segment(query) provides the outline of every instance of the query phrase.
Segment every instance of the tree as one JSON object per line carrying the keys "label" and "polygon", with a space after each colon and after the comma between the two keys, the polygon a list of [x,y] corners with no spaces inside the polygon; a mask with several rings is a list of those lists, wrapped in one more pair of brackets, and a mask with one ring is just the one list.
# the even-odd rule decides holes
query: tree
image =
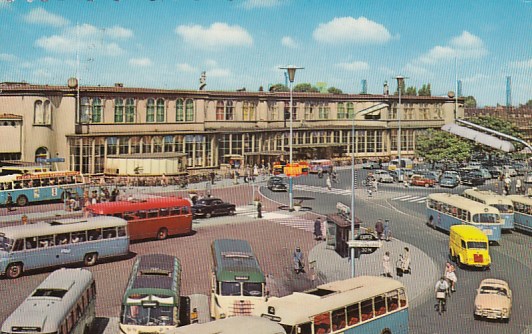
{"label": "tree", "polygon": [[476,99],[472,96],[468,96],[464,98],[464,107],[467,108],[476,108],[477,104],[477,103]]}
{"label": "tree", "polygon": [[335,87],[329,87],[327,90],[328,93],[333,94],[343,94],[343,91]]}
{"label": "tree", "polygon": [[431,96],[431,84],[429,83],[427,84],[423,84],[423,85],[418,91],[418,95],[421,96]]}
{"label": "tree", "polygon": [[518,127],[517,127],[511,122],[501,118],[496,117],[484,116],[479,117],[475,117],[469,120],[471,122],[484,127],[518,138],[522,138],[522,135]]}
{"label": "tree", "polygon": [[286,86],[286,85],[279,83],[275,84],[273,84],[270,88],[270,92],[290,92],[289,87]]}
{"label": "tree", "polygon": [[532,108],[532,99],[531,99],[527,101],[526,106],[530,108]]}
{"label": "tree", "polygon": [[416,142],[416,155],[430,161],[440,161],[444,160],[453,161],[463,161],[469,159],[471,155],[472,146],[472,142],[465,140],[462,138],[440,130],[430,129],[426,133],[417,137]]}
{"label": "tree", "polygon": [[406,95],[412,96],[416,96],[417,95],[417,91],[416,87],[412,86],[411,86],[406,89]]}
{"label": "tree", "polygon": [[297,84],[293,89],[294,92],[314,92],[318,93],[320,92],[318,88],[313,86],[309,83],[299,83],[301,84]]}

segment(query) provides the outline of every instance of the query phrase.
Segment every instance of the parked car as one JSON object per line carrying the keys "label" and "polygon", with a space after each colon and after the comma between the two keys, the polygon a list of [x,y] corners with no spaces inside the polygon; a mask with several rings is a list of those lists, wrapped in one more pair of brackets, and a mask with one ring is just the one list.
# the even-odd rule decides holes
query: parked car
{"label": "parked car", "polygon": [[530,172],[527,172],[524,178],[523,182],[529,184],[527,183],[532,183],[532,171],[528,171]]}
{"label": "parked car", "polygon": [[492,178],[499,178],[502,173],[502,169],[500,167],[496,166],[489,166],[485,169],[487,169],[490,174],[491,174]]}
{"label": "parked car", "polygon": [[388,171],[382,170],[377,170],[372,174],[374,174],[374,178],[378,181],[376,182],[385,183],[392,183],[394,182],[394,178],[392,177]]}
{"label": "parked car", "polygon": [[209,218],[216,215],[234,215],[236,211],[236,205],[224,201],[219,198],[208,197],[206,198],[198,199],[192,207],[192,212],[194,217],[202,217]]}
{"label": "parked car", "polygon": [[479,318],[499,319],[505,322],[509,322],[511,314],[512,304],[512,292],[507,282],[503,280],[491,278],[481,280],[474,303],[474,318],[478,320]]}
{"label": "parked car", "polygon": [[457,171],[451,170],[447,170],[443,172],[440,177],[441,178],[450,176],[451,177],[456,177],[460,183],[461,179],[460,175]]}
{"label": "parked car", "polygon": [[460,183],[459,178],[458,180],[457,176],[445,176],[441,178],[439,182],[440,187],[444,187],[453,188],[457,187]]}
{"label": "parked car", "polygon": [[267,188],[271,191],[287,191],[287,186],[283,178],[274,176],[269,178],[267,184]]}
{"label": "parked car", "polygon": [[476,172],[471,172],[461,176],[461,183],[465,185],[476,186],[483,185],[485,182],[485,180],[480,173]]}
{"label": "parked car", "polygon": [[362,164],[362,166],[363,169],[377,169],[381,168],[381,164],[380,166],[379,162],[373,161],[368,161]]}
{"label": "parked car", "polygon": [[435,183],[436,183],[435,180],[426,177],[422,175],[417,174],[413,174],[409,179],[409,183],[412,185],[416,186],[433,187],[434,187]]}
{"label": "parked car", "polygon": [[437,172],[430,171],[423,174],[424,177],[427,178],[434,180],[435,183],[438,183],[439,181],[439,176]]}

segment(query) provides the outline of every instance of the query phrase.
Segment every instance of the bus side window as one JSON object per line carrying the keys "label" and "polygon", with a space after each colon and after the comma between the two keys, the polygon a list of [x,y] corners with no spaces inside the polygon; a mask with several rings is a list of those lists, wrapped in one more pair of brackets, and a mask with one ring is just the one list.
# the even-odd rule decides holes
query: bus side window
{"label": "bus side window", "polygon": [[88,233],[88,240],[97,240],[102,238],[101,231],[101,229],[95,229],[93,230],[89,230]]}
{"label": "bus side window", "polygon": [[67,233],[63,234],[58,234],[56,237],[55,244],[57,245],[61,245],[68,244],[70,240],[69,239],[70,235]]}
{"label": "bus side window", "polygon": [[115,213],[111,216],[115,217],[122,218],[122,213]]}
{"label": "bus side window", "polygon": [[385,314],[386,312],[385,300],[383,296],[377,296],[374,298],[374,302],[375,316],[377,316]]}
{"label": "bus side window", "polygon": [[135,220],[135,216],[133,212],[125,212],[123,216],[124,219],[128,221]]}
{"label": "bus side window", "polygon": [[185,206],[183,207],[182,208],[182,214],[189,214],[190,212],[189,207]]}
{"label": "bus side window", "polygon": [[331,329],[330,322],[330,313],[328,312],[324,312],[324,313],[314,316],[314,333],[321,334],[330,333]]}
{"label": "bus side window", "polygon": [[332,311],[332,321],[333,331],[334,331],[345,328],[346,326],[346,310],[343,306],[342,308],[335,310]]}
{"label": "bus side window", "polygon": [[137,214],[136,214],[139,219],[145,219],[147,216],[147,212],[143,210],[139,211],[138,210]]}
{"label": "bus side window", "polygon": [[104,239],[115,238],[117,234],[116,233],[116,228],[114,227],[110,228],[104,228],[103,231],[103,237]]}
{"label": "bus side window", "polygon": [[361,309],[362,313],[361,318],[362,321],[365,321],[369,319],[373,318],[374,314],[373,313],[373,303],[371,299],[367,299],[369,300],[362,301],[361,305]]}
{"label": "bus side window", "polygon": [[40,235],[38,244],[39,248],[44,248],[52,246],[54,246],[54,242],[53,237],[52,235],[48,235],[46,236],[41,236]]}
{"label": "bus side window", "polygon": [[181,208],[179,207],[175,207],[171,208],[170,214],[173,215],[179,215],[181,211]]}
{"label": "bus side window", "polygon": [[118,226],[118,237],[122,237],[126,236],[126,228],[124,226],[120,226],[119,228]]}
{"label": "bus side window", "polygon": [[37,246],[37,241],[35,237],[30,237],[32,238],[26,238],[26,249],[35,249]]}
{"label": "bus side window", "polygon": [[24,240],[22,239],[17,239],[14,244],[12,251],[19,251],[23,250],[24,246]]}
{"label": "bus side window", "polygon": [[169,214],[169,210],[165,208],[161,208],[163,209],[160,209],[159,215],[162,217],[170,215]]}
{"label": "bus side window", "polygon": [[159,213],[159,210],[157,209],[153,209],[149,211],[148,212],[147,217],[150,218],[157,218]]}
{"label": "bus side window", "polygon": [[357,324],[360,320],[359,304],[357,303],[358,304],[351,305],[347,307],[347,312],[348,326],[351,326]]}
{"label": "bus side window", "polygon": [[83,242],[86,240],[86,236],[85,231],[81,231],[79,232],[73,232],[71,235],[71,243],[74,243]]}

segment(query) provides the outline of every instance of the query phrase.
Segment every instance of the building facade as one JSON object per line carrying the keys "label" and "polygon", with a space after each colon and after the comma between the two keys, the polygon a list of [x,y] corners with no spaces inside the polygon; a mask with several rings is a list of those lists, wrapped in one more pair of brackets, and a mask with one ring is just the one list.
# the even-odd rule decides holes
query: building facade
{"label": "building facade", "polygon": [[[39,157],[64,157],[66,162],[60,164],[60,168],[95,174],[106,172],[106,160],[139,156],[179,160],[176,168],[168,173],[218,168],[224,165],[259,164],[288,159],[290,117],[292,117],[293,139],[293,160],[321,158],[348,159],[353,153],[357,159],[388,159],[398,156],[398,145],[402,156],[413,156],[417,136],[430,128],[438,128],[464,115],[463,100],[448,97],[402,96],[400,106],[396,95],[359,95],[349,94],[293,93],[293,108],[289,107],[290,93],[284,92],[198,91],[131,88],[118,84],[113,87],[78,87],[74,79],[66,86],[33,85],[25,83],[0,83],[0,124],[6,123],[9,128],[13,122],[18,130],[0,134],[0,140],[8,144],[1,145],[0,160],[16,157],[24,161],[33,161]],[[397,138],[398,132],[402,133],[399,144]]]}

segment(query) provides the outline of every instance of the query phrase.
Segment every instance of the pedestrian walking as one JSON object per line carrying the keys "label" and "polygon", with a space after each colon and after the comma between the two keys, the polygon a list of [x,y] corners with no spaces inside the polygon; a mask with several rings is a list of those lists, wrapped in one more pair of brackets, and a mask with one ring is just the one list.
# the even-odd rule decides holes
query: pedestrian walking
{"label": "pedestrian walking", "polygon": [[331,179],[330,175],[328,175],[326,180],[326,184],[329,191],[333,188],[332,187]]}
{"label": "pedestrian walking", "polygon": [[294,252],[293,254],[294,268],[296,274],[303,273],[305,273],[304,266],[304,257],[302,252],[299,246],[298,246]]}
{"label": "pedestrian walking", "polygon": [[6,202],[6,206],[8,211],[14,211],[15,209],[13,207],[13,201],[11,193],[8,193],[7,195]]}
{"label": "pedestrian walking", "polygon": [[406,274],[406,273],[410,274],[411,272],[411,259],[410,252],[408,247],[404,247],[403,253],[400,256],[400,261],[402,272]]}
{"label": "pedestrian walking", "polygon": [[322,235],[323,237],[322,230],[322,225],[320,217],[319,217],[315,220],[314,225],[314,232],[315,240],[322,240]]}
{"label": "pedestrian walking", "polygon": [[516,179],[515,187],[516,191],[516,194],[521,194],[522,192],[522,183],[521,179],[517,178],[519,179]]}
{"label": "pedestrian walking", "polygon": [[457,279],[455,266],[449,262],[446,263],[445,273],[444,275],[450,286],[450,292],[455,292],[455,291]]}
{"label": "pedestrian walking", "polygon": [[391,241],[391,232],[390,221],[387,219],[385,219],[384,224],[384,230],[383,232],[385,241]]}
{"label": "pedestrian walking", "polygon": [[211,184],[214,185],[215,183],[215,175],[214,171],[212,171],[209,173],[210,181],[211,179]]}
{"label": "pedestrian walking", "polygon": [[377,238],[380,240],[382,240],[382,236],[384,231],[384,227],[383,223],[381,219],[378,219],[375,225],[375,230],[377,234]]}
{"label": "pedestrian walking", "polygon": [[392,273],[391,275],[392,270],[391,263],[390,254],[387,250],[384,255],[382,260],[383,266],[384,271],[383,276],[390,277],[392,277]]}
{"label": "pedestrian walking", "polygon": [[261,201],[258,201],[257,206],[257,218],[263,218],[262,213],[262,205]]}
{"label": "pedestrian walking", "polygon": [[505,176],[504,183],[504,195],[508,195],[510,194],[511,184],[511,178],[509,176]]}

